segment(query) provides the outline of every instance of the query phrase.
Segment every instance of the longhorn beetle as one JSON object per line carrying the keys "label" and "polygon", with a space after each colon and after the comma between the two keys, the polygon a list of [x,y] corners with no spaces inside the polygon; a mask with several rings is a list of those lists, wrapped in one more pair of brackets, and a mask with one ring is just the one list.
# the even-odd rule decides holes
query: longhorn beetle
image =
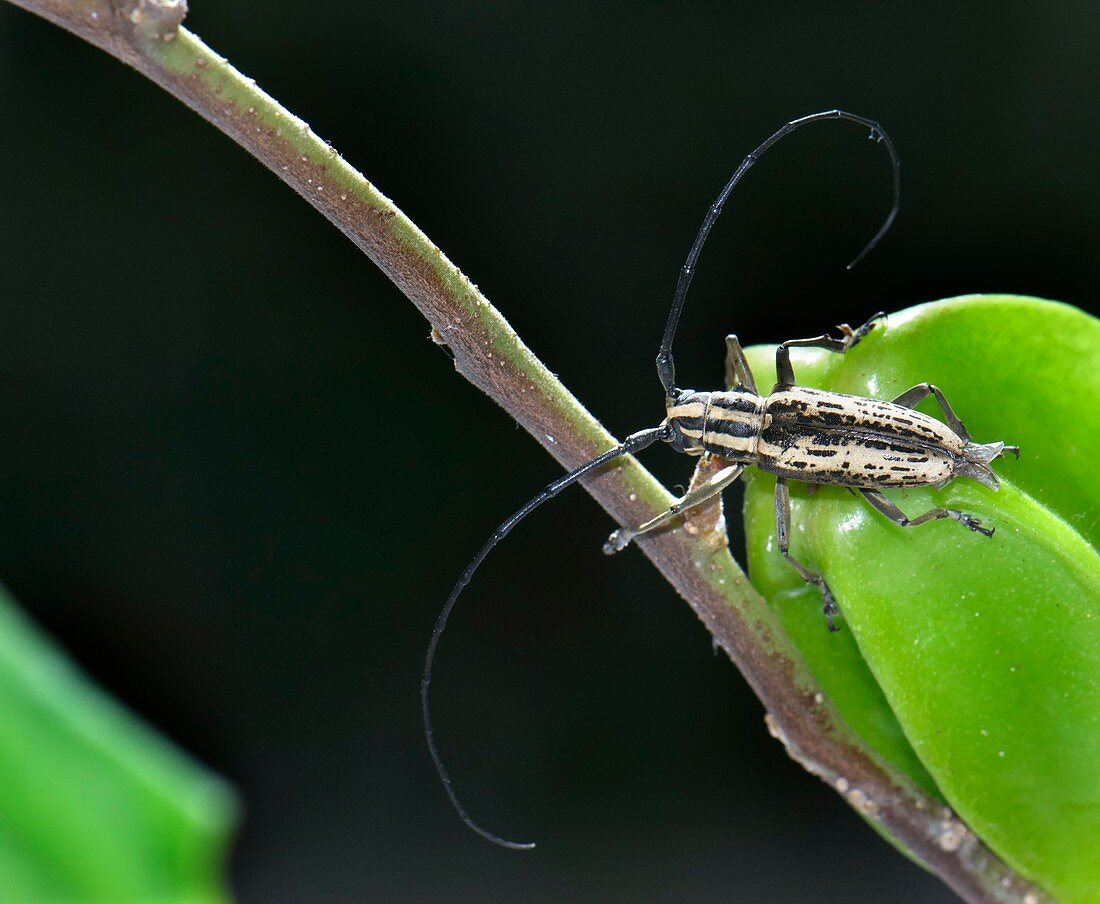
{"label": "longhorn beetle", "polygon": [[[843,354],[864,338],[884,315],[878,313],[857,330],[841,324],[839,338],[828,335],[785,341],[776,348],[776,383],[768,396],[761,396],[736,335],[727,336],[726,380],[729,391],[701,392],[676,387],[671,347],[701,249],[733,188],[766,150],[799,127],[817,121],[841,119],[869,128],[871,138],[884,144],[892,161],[893,202],[885,221],[848,268],[854,267],[880,240],[897,216],[900,196],[900,166],[894,147],[886,132],[873,120],[835,109],[792,120],[769,137],[744,159],[707,213],[680,273],[656,364],[665,397],[666,417],[658,427],[637,431],[620,444],[556,480],[500,525],[458,579],[436,622],[427,651],[421,690],[424,727],[430,754],[452,804],[466,825],[488,840],[510,849],[532,849],[534,844],[508,841],[484,830],[469,817],[457,797],[434,741],[428,695],[435,652],[458,596],[494,546],[539,505],[613,459],[640,451],[661,440],[679,452],[721,460],[726,465],[674,503],[667,511],[635,528],[618,528],[602,547],[608,555],[622,550],[636,537],[666,524],[681,513],[718,495],[750,465],[776,476],[775,502],[779,551],[804,580],[820,588],[827,628],[835,632],[838,607],[823,577],[791,556],[789,480],[848,487],[862,494],[872,507],[902,528],[948,517],[989,538],[995,533],[970,514],[940,506],[911,519],[881,492],[884,488],[942,486],[963,475],[996,491],[1000,483],[989,464],[1007,451],[1019,455],[1018,446],[975,443],[939,388],[927,382],[916,385],[889,402],[799,387],[789,358],[791,347],[813,347]],[[912,409],[931,394],[940,405],[946,424]]]}

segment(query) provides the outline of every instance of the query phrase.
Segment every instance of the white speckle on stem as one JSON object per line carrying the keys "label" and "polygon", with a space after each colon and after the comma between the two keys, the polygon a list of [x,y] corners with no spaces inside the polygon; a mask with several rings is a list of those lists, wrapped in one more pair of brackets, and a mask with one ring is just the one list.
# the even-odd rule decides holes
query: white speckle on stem
{"label": "white speckle on stem", "polygon": [[873,815],[877,813],[879,809],[877,803],[859,789],[853,789],[845,796],[852,807],[866,815]]}
{"label": "white speckle on stem", "polygon": [[953,852],[958,850],[962,843],[966,835],[966,828],[958,819],[951,819],[944,822],[940,833],[937,840],[940,848],[946,852]]}

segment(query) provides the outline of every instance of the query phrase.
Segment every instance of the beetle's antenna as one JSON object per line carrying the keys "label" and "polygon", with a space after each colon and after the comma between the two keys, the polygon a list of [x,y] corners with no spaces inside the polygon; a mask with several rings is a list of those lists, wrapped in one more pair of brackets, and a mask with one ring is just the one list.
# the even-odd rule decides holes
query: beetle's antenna
{"label": "beetle's antenna", "polygon": [[708,211],[680,272],[660,350],[656,360],[659,378],[667,395],[675,396],[674,364],[671,348],[685,299],[702,247],[732,190],[763,153],[782,138],[802,126],[813,122],[835,119],[851,121],[869,128],[871,138],[884,144],[890,155],[893,174],[893,202],[887,217],[870,241],[848,266],[848,270],[857,265],[890,228],[898,213],[900,201],[900,164],[891,139],[877,122],[839,109],[835,109],[805,116],[787,123],[746,156]]}
{"label": "beetle's antenna", "polygon": [[534,843],[509,841],[487,831],[474,822],[459,801],[435,744],[429,701],[429,691],[435,654],[442,634],[457,600],[477,569],[495,546],[522,520],[539,506],[585,476],[613,459],[640,451],[659,440],[668,441],[672,436],[671,428],[664,424],[659,427],[640,431],[631,435],[622,443],[551,483],[499,526],[460,576],[438,617],[428,646],[422,680],[421,695],[424,729],[429,751],[446,791],[456,811],[466,825],[487,840],[503,847],[518,850],[529,850],[535,847]]}

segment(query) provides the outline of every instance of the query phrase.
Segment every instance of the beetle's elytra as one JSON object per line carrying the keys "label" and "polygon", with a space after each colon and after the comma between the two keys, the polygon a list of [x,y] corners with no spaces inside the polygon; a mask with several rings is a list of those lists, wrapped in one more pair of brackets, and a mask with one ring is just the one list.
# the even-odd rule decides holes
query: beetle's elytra
{"label": "beetle's elytra", "polygon": [[[957,476],[967,476],[995,490],[999,481],[987,463],[1002,453],[1004,443],[976,444],[944,423],[896,402],[887,402],[796,386],[777,387],[767,398],[755,394],[755,387],[741,385],[729,392],[685,393],[668,406],[668,420],[678,436],[672,442],[688,455],[706,454],[749,465],[782,478],[871,490],[894,487],[943,486]],[[921,398],[936,389],[925,383],[920,394]]]}
{"label": "beetle's elytra", "polygon": [[[460,577],[438,617],[426,655],[421,694],[426,740],[444,787],[458,814],[469,827],[493,843],[515,849],[531,849],[534,844],[510,842],[484,830],[470,818],[457,798],[434,741],[428,696],[435,650],[457,598],[492,548],[535,508],[607,462],[662,441],[687,455],[711,457],[722,465],[707,481],[693,488],[666,511],[638,527],[616,529],[603,546],[608,555],[622,550],[637,536],[663,526],[683,512],[718,495],[750,466],[775,475],[778,549],[802,578],[820,588],[827,627],[834,631],[838,607],[824,578],[790,555],[790,480],[849,487],[861,493],[870,505],[902,528],[946,518],[991,538],[994,531],[971,514],[937,507],[910,519],[882,492],[885,488],[943,486],[957,477],[970,478],[996,491],[1000,483],[989,464],[1006,452],[1019,453],[1018,448],[1001,442],[975,443],[941,391],[930,383],[920,383],[889,402],[797,386],[790,358],[791,347],[813,347],[843,354],[858,343],[883,319],[880,313],[856,330],[842,324],[839,338],[827,335],[782,342],[776,350],[776,384],[767,396],[760,395],[736,335],[727,336],[726,391],[700,392],[677,388],[671,347],[699,254],[730,193],[758,157],[787,134],[808,123],[838,118],[868,127],[872,138],[885,144],[893,167],[893,202],[886,220],[849,267],[858,263],[890,227],[899,209],[900,165],[891,140],[876,122],[841,110],[829,110],[793,120],[774,133],[745,158],[709,209],[681,270],[656,363],[665,398],[666,417],[657,427],[639,431],[617,446],[554,481],[510,517],[492,535]],[[944,422],[918,412],[912,408],[931,394],[940,406]]]}

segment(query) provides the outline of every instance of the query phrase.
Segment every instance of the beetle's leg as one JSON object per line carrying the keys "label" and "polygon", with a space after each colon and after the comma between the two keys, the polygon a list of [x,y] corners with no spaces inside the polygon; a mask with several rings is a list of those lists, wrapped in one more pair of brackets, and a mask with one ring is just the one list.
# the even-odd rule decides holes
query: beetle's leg
{"label": "beetle's leg", "polygon": [[969,432],[954,411],[939,388],[933,384],[925,382],[912,387],[893,400],[894,404],[909,408],[913,408],[930,394],[934,396],[942,411],[949,427],[962,439],[969,442],[971,438]]}
{"label": "beetle's leg", "polygon": [[611,556],[623,549],[636,537],[663,525],[681,513],[702,503],[719,494],[739,477],[744,468],[743,464],[735,464],[720,470],[704,483],[690,490],[663,513],[640,525],[637,529],[621,528],[613,532],[603,546],[604,553]]}
{"label": "beetle's leg", "polygon": [[[898,396],[892,403],[905,407],[912,408],[929,395],[933,395],[940,406],[949,427],[961,438],[967,442],[971,441],[970,434],[953,410],[940,389],[934,385],[926,382],[915,386]],[[1018,458],[1020,451],[1019,446],[1009,445],[1004,446],[1001,454],[1010,453]]]}
{"label": "beetle's leg", "polygon": [[982,528],[980,519],[957,510],[939,507],[930,510],[915,518],[910,519],[892,502],[878,491],[863,488],[861,492],[870,504],[894,523],[902,527],[912,527],[931,521],[947,518],[957,521],[970,529],[987,537],[993,537],[995,528]]}
{"label": "beetle's leg", "polygon": [[725,383],[726,388],[733,388],[741,385],[756,396],[758,392],[754,378],[742,348],[736,335],[731,334],[726,336]]}
{"label": "beetle's leg", "polygon": [[827,584],[821,575],[805,567],[789,553],[791,516],[789,490],[786,480],[778,477],[776,481],[775,501],[778,545],[779,551],[805,581],[817,585],[823,597],[823,611],[829,630],[834,632],[838,630],[834,622],[834,616],[840,612]]}
{"label": "beetle's leg", "polygon": [[839,353],[843,353],[858,344],[875,326],[878,321],[886,315],[880,311],[855,331],[845,323],[838,327],[842,335],[841,339],[825,335],[807,339],[788,340],[777,346],[776,355],[777,388],[789,387],[795,385],[795,379],[789,356],[789,347],[815,347]]}

